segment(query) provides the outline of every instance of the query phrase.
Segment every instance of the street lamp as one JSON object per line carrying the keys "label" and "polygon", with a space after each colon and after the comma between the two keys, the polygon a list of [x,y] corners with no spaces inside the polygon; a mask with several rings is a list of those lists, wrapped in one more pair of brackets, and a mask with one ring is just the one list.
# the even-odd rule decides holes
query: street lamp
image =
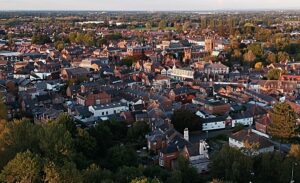
{"label": "street lamp", "polygon": [[290,183],[294,183],[295,182],[294,179],[294,166],[296,165],[297,167],[297,163],[293,162],[292,165],[292,170],[291,179]]}
{"label": "street lamp", "polygon": [[208,138],[208,131],[207,129],[206,134],[207,140]]}

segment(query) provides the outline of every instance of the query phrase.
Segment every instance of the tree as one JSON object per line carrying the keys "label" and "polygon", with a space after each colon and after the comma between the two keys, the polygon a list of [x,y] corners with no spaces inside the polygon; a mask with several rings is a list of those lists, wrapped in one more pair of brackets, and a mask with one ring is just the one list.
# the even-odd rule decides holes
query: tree
{"label": "tree", "polygon": [[171,176],[167,179],[166,183],[181,183],[182,181],[182,176],[180,171],[176,170],[174,171],[172,171]]}
{"label": "tree", "polygon": [[242,54],[240,50],[238,49],[234,49],[233,56],[238,59],[241,58]]}
{"label": "tree", "polygon": [[133,167],[123,166],[125,167],[121,167],[118,171],[116,175],[116,181],[120,183],[127,183],[136,178],[142,177],[143,175],[142,171],[138,168],[137,167]]}
{"label": "tree", "polygon": [[155,177],[162,181],[163,182],[165,182],[170,175],[170,173],[166,170],[158,166],[149,166],[145,168],[143,172],[145,176],[151,178],[155,178]]}
{"label": "tree", "polygon": [[262,69],[263,65],[262,62],[257,62],[255,65],[255,69],[258,70]]}
{"label": "tree", "polygon": [[66,127],[65,127],[61,124],[49,123],[51,124],[44,125],[42,129],[43,130],[40,130],[38,135],[40,139],[39,142],[39,146],[41,151],[44,156],[52,160],[56,163],[63,163],[63,161],[67,160],[71,160],[74,154],[73,141],[71,134],[67,131]]}
{"label": "tree", "polygon": [[3,99],[3,97],[0,93],[0,120],[3,119],[7,119],[7,111],[6,104],[5,106]]}
{"label": "tree", "polygon": [[216,178],[221,179],[225,181],[242,182],[249,182],[251,176],[250,172],[253,172],[252,165],[253,167],[253,161],[250,157],[245,155],[238,150],[230,147],[231,146],[225,145],[224,145],[222,149],[213,157],[212,167],[211,172],[213,177]]}
{"label": "tree", "polygon": [[160,30],[164,30],[166,27],[166,21],[165,20],[161,20],[159,23],[158,27]]}
{"label": "tree", "polygon": [[136,153],[133,149],[124,147],[125,146],[117,146],[110,148],[108,151],[108,156],[107,160],[109,161],[109,166],[114,170],[115,170],[119,167],[126,166],[136,166],[138,158]]}
{"label": "tree", "polygon": [[179,23],[175,22],[174,25],[175,29],[177,32],[181,32],[183,29],[182,25]]}
{"label": "tree", "polygon": [[129,183],[159,183],[161,182],[157,179],[156,178],[152,179],[147,178],[143,177],[138,178],[134,179]]}
{"label": "tree", "polygon": [[106,153],[109,148],[113,146],[113,135],[109,127],[101,123],[102,124],[99,124],[95,127],[94,128],[90,128],[89,131],[90,136],[94,138],[96,141],[97,145],[97,149],[95,153],[96,154],[98,155],[98,158],[105,156]]}
{"label": "tree", "polygon": [[300,160],[300,144],[292,144],[289,152],[289,156],[290,156],[296,159]]}
{"label": "tree", "polygon": [[[285,103],[278,103],[274,105],[270,113],[270,115],[272,123],[268,126],[267,131],[271,134],[272,138],[278,139],[281,142],[289,139],[295,136],[296,124],[296,116],[295,112],[291,107],[289,104],[284,102]],[[280,147],[281,149],[281,145],[280,143]]]}
{"label": "tree", "polygon": [[86,183],[101,183],[107,181],[112,181],[113,177],[113,173],[108,170],[104,169],[103,170],[95,164],[93,164],[88,167],[88,168],[83,171],[83,182]]}
{"label": "tree", "polygon": [[149,124],[148,126],[145,122],[141,122],[137,121],[139,122],[135,122],[132,127],[128,130],[127,137],[131,140],[136,142],[139,141],[139,142],[144,141],[145,134],[146,135],[149,131]]}
{"label": "tree", "polygon": [[145,26],[147,30],[151,30],[152,29],[152,25],[151,22],[147,22],[145,25]]}
{"label": "tree", "polygon": [[261,44],[257,43],[252,43],[254,44],[250,44],[248,47],[248,50],[251,50],[252,52],[255,56],[259,57],[263,55],[263,50],[261,46]]}
{"label": "tree", "polygon": [[194,183],[199,182],[199,179],[197,171],[194,167],[190,166],[189,162],[188,161],[185,157],[181,156],[178,159],[178,169],[181,173],[182,177],[182,183]]}
{"label": "tree", "polygon": [[281,77],[282,71],[281,69],[271,69],[271,71],[270,69],[266,75],[267,79],[270,80],[277,80]]}
{"label": "tree", "polygon": [[78,152],[82,153],[84,156],[90,159],[93,159],[98,155],[96,154],[97,150],[97,144],[96,139],[89,134],[87,130],[80,128],[77,129],[77,134],[75,140],[74,138],[75,143],[75,147],[77,151]]}
{"label": "tree", "polygon": [[52,42],[49,36],[45,34],[35,34],[37,35],[33,35],[32,40],[32,44],[37,44],[41,45],[43,44],[50,43]]}
{"label": "tree", "polygon": [[191,25],[190,21],[186,21],[183,25],[182,28],[183,31],[187,31],[191,26]]}
{"label": "tree", "polygon": [[99,38],[98,40],[97,38],[96,44],[98,47],[102,47],[106,45],[109,45],[108,40],[104,38]]}
{"label": "tree", "polygon": [[285,62],[289,61],[290,59],[289,54],[285,52],[279,52],[278,55],[278,62],[282,63]]}
{"label": "tree", "polygon": [[15,157],[15,158],[8,162],[8,163],[1,172],[0,177],[1,182],[6,182],[11,183],[18,182],[20,183],[37,182],[41,179],[40,175],[41,169],[41,165],[40,158],[38,155],[34,154],[29,151],[27,151],[22,153],[18,153]]}
{"label": "tree", "polygon": [[53,162],[51,161],[47,163],[44,168],[45,178],[44,176],[44,181],[50,183],[55,183],[59,182],[64,183],[75,183],[82,182],[82,176],[78,169],[77,169],[75,164],[71,162],[64,162],[63,166],[58,166]]}
{"label": "tree", "polygon": [[184,129],[187,128],[192,131],[197,131],[202,129],[201,118],[197,116],[197,115],[192,112],[188,110],[179,110],[175,111],[171,119],[174,126],[176,130],[177,130],[182,133],[183,133]]}
{"label": "tree", "polygon": [[277,59],[276,56],[277,55],[272,52],[269,52],[267,55],[267,61],[271,63],[275,63]]}
{"label": "tree", "polygon": [[245,61],[248,62],[253,62],[256,58],[256,57],[250,49],[248,52],[243,55],[245,56],[243,56]]}
{"label": "tree", "polygon": [[11,159],[19,152],[21,152],[25,151],[29,149],[32,152],[39,152],[38,139],[37,133],[39,132],[40,127],[33,124],[28,120],[24,119],[20,120],[15,120],[10,122],[2,121],[1,124],[0,141],[0,169]]}
{"label": "tree", "polygon": [[56,41],[54,44],[56,49],[60,51],[62,51],[65,47],[65,43],[62,41]]}

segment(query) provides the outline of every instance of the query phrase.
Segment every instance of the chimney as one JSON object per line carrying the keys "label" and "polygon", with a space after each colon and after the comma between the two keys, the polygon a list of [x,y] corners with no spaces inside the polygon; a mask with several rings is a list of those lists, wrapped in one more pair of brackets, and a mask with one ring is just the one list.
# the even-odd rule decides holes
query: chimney
{"label": "chimney", "polygon": [[251,129],[248,129],[248,134],[246,135],[250,136],[251,132],[252,132]]}
{"label": "chimney", "polygon": [[188,141],[189,141],[189,132],[188,128],[185,128],[184,131],[184,139]]}
{"label": "chimney", "polygon": [[204,144],[202,140],[200,140],[199,147],[199,153],[200,155],[204,155]]}

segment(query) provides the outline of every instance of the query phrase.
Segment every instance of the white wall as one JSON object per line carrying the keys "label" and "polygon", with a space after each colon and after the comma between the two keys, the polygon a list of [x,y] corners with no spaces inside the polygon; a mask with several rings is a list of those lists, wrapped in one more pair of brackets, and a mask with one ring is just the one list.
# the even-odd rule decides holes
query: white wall
{"label": "white wall", "polygon": [[225,121],[222,121],[220,122],[204,123],[202,125],[202,129],[203,131],[214,130],[221,129],[225,129]]}
{"label": "white wall", "polygon": [[124,111],[128,111],[128,107],[126,106],[121,106],[113,107],[113,106],[110,108],[100,109],[96,109],[92,106],[90,106],[89,109],[89,111],[93,113],[95,117],[99,117],[111,115],[116,114],[118,114]]}
{"label": "white wall", "polygon": [[234,127],[238,124],[241,124],[245,126],[250,125],[254,124],[253,123],[253,117],[248,117],[250,118],[237,119],[233,119],[232,122],[232,127]]}

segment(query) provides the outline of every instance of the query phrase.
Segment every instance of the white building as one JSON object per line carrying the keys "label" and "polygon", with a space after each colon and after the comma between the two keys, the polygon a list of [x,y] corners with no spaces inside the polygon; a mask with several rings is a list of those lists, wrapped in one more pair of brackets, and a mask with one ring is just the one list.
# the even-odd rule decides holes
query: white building
{"label": "white building", "polygon": [[93,106],[89,106],[89,112],[90,110],[91,114],[92,112],[94,117],[98,117],[107,116],[115,114],[120,114],[122,112],[127,111],[129,110],[128,106],[124,105],[120,103],[110,103],[112,104],[99,105]]}
{"label": "white building", "polygon": [[241,114],[237,114],[229,116],[228,118],[231,119],[231,123],[232,127],[234,127],[238,124],[241,124],[245,126],[251,126],[253,123],[253,116],[251,114],[247,113],[243,113]]}
{"label": "white building", "polygon": [[226,125],[226,117],[221,116],[221,117],[208,118],[204,119],[203,118],[202,130],[205,131],[216,130],[221,129],[225,129]]}
{"label": "white building", "polygon": [[171,78],[175,79],[176,80],[194,79],[194,71],[188,68],[176,68],[175,64],[174,67],[172,69]]}

